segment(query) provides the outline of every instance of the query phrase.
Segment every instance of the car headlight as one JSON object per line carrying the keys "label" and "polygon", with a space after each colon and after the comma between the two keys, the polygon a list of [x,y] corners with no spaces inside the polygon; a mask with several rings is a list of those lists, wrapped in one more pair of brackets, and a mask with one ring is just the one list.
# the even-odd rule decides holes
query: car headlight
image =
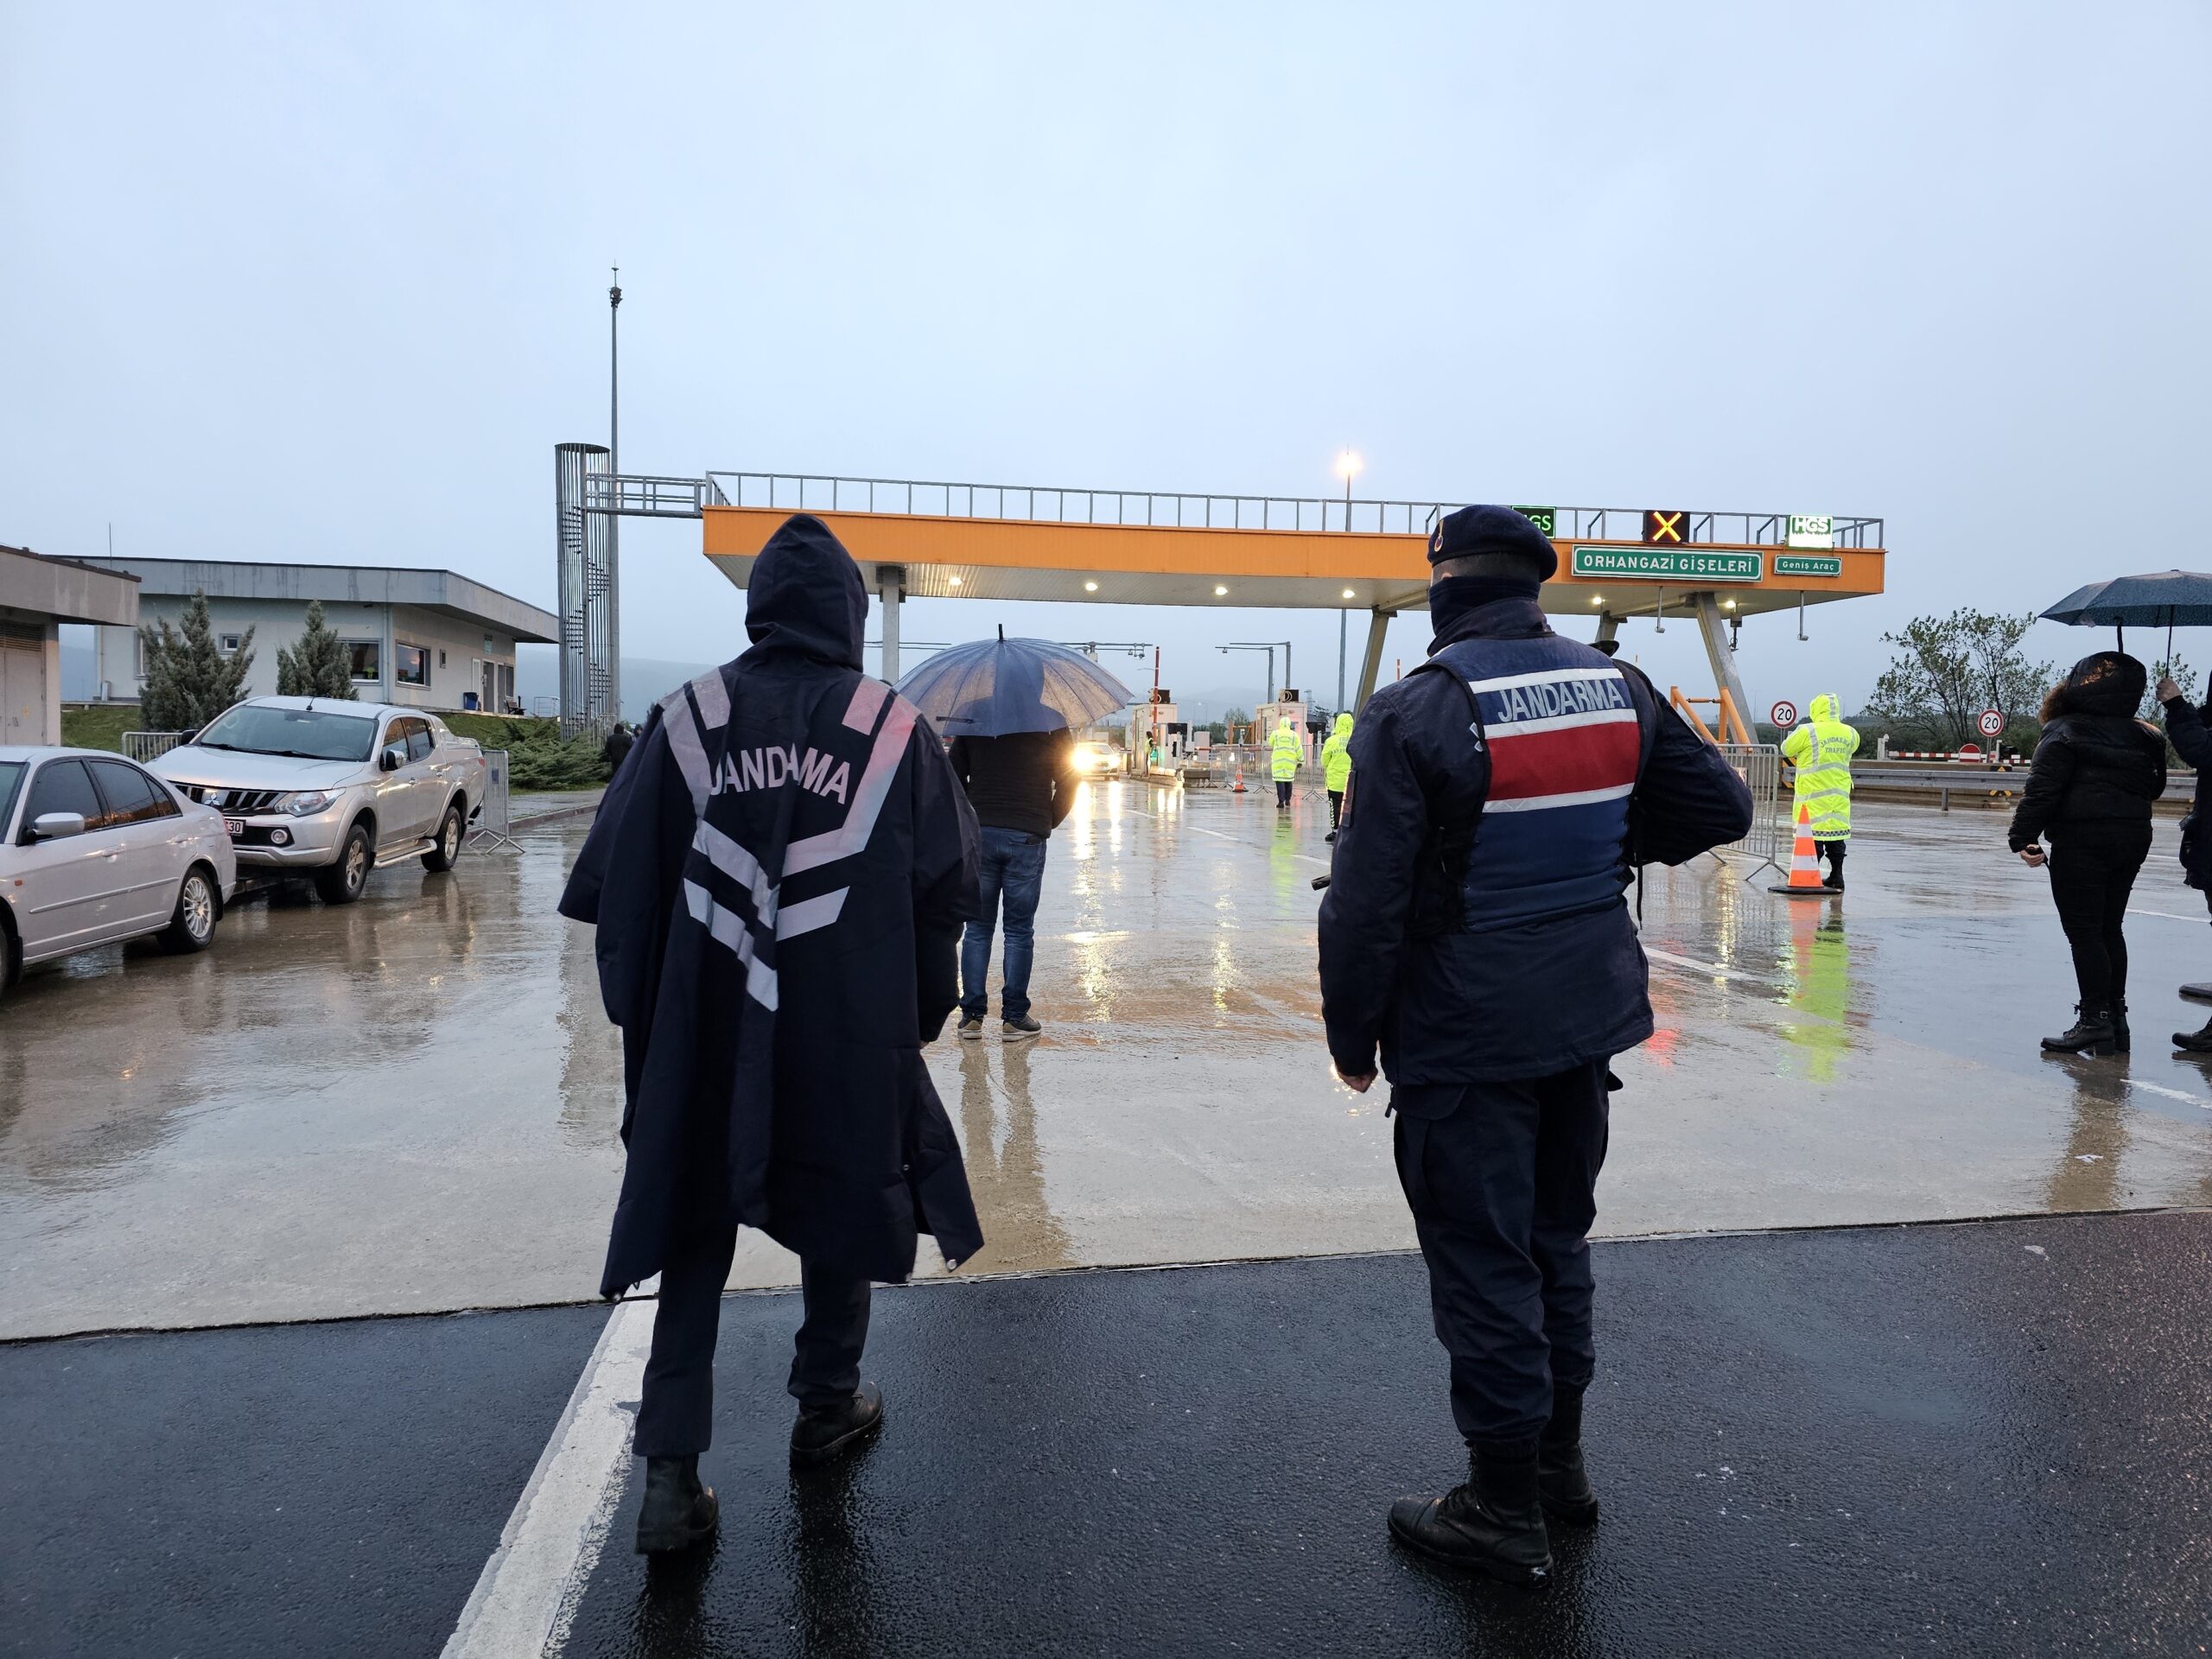
{"label": "car headlight", "polygon": [[283,798],[277,804],[283,812],[295,817],[306,817],[326,810],[339,800],[339,791],[314,791],[290,793]]}

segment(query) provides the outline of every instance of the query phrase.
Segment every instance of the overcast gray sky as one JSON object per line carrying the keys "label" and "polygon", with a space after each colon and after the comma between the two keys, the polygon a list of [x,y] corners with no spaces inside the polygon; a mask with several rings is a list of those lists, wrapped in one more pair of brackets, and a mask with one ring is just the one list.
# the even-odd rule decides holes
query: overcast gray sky
{"label": "overcast gray sky", "polygon": [[[1960,604],[2037,610],[2093,576],[2197,566],[2207,388],[2212,33],[2203,6],[879,6],[58,5],[0,0],[0,539],[59,554],[126,553],[449,566],[550,607],[554,601],[551,446],[606,435],[606,267],[623,266],[625,469],[693,474],[709,467],[1214,492],[1324,493],[1341,445],[1366,455],[1363,495],[1868,513],[1888,518],[1891,594],[1815,611],[1809,644],[1782,617],[1748,624],[1740,661],[1754,701],[1872,685],[1885,626]],[[1160,641],[1168,684],[1192,691],[1259,682],[1219,641],[1294,637],[1300,680],[1334,691],[1335,615],[932,602],[908,607],[910,639],[1022,632]],[[716,661],[741,646],[742,600],[700,559],[696,524],[631,523],[623,534],[626,654]],[[1633,625],[1627,643],[1661,678],[1706,679],[1692,628]],[[2069,658],[2091,641],[2046,625],[2031,644]],[[1389,645],[1410,663],[1427,629],[1408,617]]]}

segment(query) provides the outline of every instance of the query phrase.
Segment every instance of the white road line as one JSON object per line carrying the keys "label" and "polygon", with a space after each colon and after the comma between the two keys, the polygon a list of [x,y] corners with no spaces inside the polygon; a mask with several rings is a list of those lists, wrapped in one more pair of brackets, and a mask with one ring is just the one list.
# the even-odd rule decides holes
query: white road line
{"label": "white road line", "polygon": [[2212,1103],[2184,1091],[2131,1077],[2121,1080],[2129,1087],[2142,1090],[2195,1105],[2203,1109],[2212,1109]]}
{"label": "white road line", "polygon": [[[1193,824],[1179,825],[1182,829],[1225,840],[1247,849],[1263,855],[1271,855],[1272,849],[1227,833]],[[1289,856],[1306,861],[1328,867],[1331,860],[1293,851]]]}
{"label": "white road line", "polygon": [[1659,950],[1646,944],[1643,948],[1647,957],[1679,968],[1695,971],[1700,974],[1727,980],[1752,983],[1770,984],[1775,982],[1770,977],[1730,969],[1720,964],[1699,961]]}
{"label": "white road line", "polygon": [[2207,920],[2207,917],[2182,915],[2142,908],[2131,906],[2126,911],[2128,914],[2149,916],[2195,924],[2202,924]]}
{"label": "white road line", "polygon": [[633,1413],[650,1346],[657,1302],[639,1299],[617,1305],[442,1653],[442,1659],[534,1659],[562,1644],[600,1554],[623,1487]]}

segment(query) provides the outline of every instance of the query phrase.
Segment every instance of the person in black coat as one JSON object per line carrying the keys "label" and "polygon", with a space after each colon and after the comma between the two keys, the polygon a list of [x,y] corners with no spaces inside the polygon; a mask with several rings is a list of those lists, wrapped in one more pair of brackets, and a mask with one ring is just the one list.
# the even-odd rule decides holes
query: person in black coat
{"label": "person in black coat", "polygon": [[2049,866],[2054,900],[2072,953],[2080,1000],[2074,1027],[2041,1043],[2045,1052],[2107,1054],[2129,1048],[2126,995],[2127,959],[2123,925],[2129,893],[2150,847],[2152,805],[2166,785],[2165,741],[2155,728],[2135,717],[2148,677],[2142,662],[2120,652],[2100,652],[2082,659],[2044,700],[2043,728],[2028,782],[2011,824],[2007,844],[2029,866]]}
{"label": "person in black coat", "polygon": [[873,1282],[904,1281],[926,1231],[953,1268],[983,1245],[957,1139],[920,1057],[958,1001],[955,942],[978,906],[976,821],[934,731],[909,702],[861,670],[867,597],[856,565],[820,519],[800,514],[777,530],[753,565],[746,616],[751,649],[662,698],[609,788],[559,905],[562,914],[593,925],[603,1001],[625,1043],[626,1163],[600,1288],[608,1297],[658,1273],[658,1303],[632,1445],[647,1466],[636,1543],[642,1553],[681,1548],[712,1535],[718,1508],[696,1467],[709,1442],[717,1317],[740,1224],[758,1228],[800,1257],[804,1312],[788,1388],[800,1406],[790,1443],[793,1464],[817,1463],[857,1444],[881,1424],[880,1395],[859,1376]]}
{"label": "person in black coat", "polygon": [[[2191,703],[2174,679],[2164,677],[2157,684],[2156,694],[2165,712],[2167,738],[2182,760],[2197,772],[2192,808],[2182,822],[2180,856],[2187,885],[2202,892],[2212,908],[2212,823],[2207,822],[2208,782],[2212,782],[2212,698],[2201,708]],[[2176,1032],[2171,1038],[2177,1047],[2196,1052],[2212,1052],[2212,1020],[2194,1033]],[[2212,1002],[2212,983],[2192,982],[2181,987],[2183,995]]]}
{"label": "person in black coat", "polygon": [[602,756],[610,769],[610,775],[618,771],[635,744],[635,734],[626,722],[617,721],[609,731],[603,742]]}

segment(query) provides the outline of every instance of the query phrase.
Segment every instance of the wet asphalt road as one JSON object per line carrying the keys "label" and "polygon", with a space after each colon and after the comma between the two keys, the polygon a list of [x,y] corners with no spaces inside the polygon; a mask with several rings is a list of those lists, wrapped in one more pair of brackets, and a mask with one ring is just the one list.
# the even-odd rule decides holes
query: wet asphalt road
{"label": "wet asphalt road", "polygon": [[[890,1402],[886,1436],[839,1472],[794,1479],[783,1459],[792,1296],[737,1296],[725,1305],[715,1447],[705,1464],[725,1506],[717,1549],[650,1570],[626,1548],[638,1496],[630,1484],[564,1648],[571,1655],[1224,1653],[1786,1654],[2199,1652],[2212,1624],[2212,1216],[2170,1214],[1610,1243],[1599,1247],[1601,1370],[1588,1436],[1606,1516],[1593,1534],[1557,1540],[1558,1584],[1538,1599],[1456,1578],[1399,1555],[1382,1526],[1389,1497],[1454,1478],[1460,1465],[1417,1259],[1386,1255],[919,1286],[880,1294],[868,1366]],[[449,1630],[605,1314],[583,1309],[22,1344],[0,1349],[0,1649],[29,1654],[430,1654]]]}
{"label": "wet asphalt road", "polygon": [[[103,950],[30,979],[0,1004],[0,1337],[573,1301],[593,1292],[619,1177],[619,1046],[600,1012],[588,935],[552,910],[582,821],[525,830],[518,853],[472,854],[447,878],[400,865],[348,910],[297,898],[238,906],[214,950],[190,960]],[[2212,972],[2202,901],[2181,886],[2165,820],[2130,918],[2139,1051],[2129,1060],[2046,1061],[2033,1038],[2065,1020],[2072,996],[2046,880],[2003,853],[2001,814],[1861,804],[1846,897],[1793,906],[1707,861],[1651,876],[1643,895],[1660,1034],[1624,1062],[1598,1225],[1613,1235],[2212,1203],[2212,1077],[2158,1039],[2203,1015],[2170,988]],[[989,1243],[973,1272],[1399,1249],[1411,1243],[1378,1097],[1354,1097],[1326,1076],[1313,971],[1312,876],[1327,868],[1325,805],[1313,795],[1279,818],[1269,798],[1095,785],[1052,844],[1034,986],[1048,1034],[1031,1046],[940,1042],[929,1061],[963,1141]],[[732,1278],[741,1287],[790,1282],[791,1259],[748,1234]]]}

